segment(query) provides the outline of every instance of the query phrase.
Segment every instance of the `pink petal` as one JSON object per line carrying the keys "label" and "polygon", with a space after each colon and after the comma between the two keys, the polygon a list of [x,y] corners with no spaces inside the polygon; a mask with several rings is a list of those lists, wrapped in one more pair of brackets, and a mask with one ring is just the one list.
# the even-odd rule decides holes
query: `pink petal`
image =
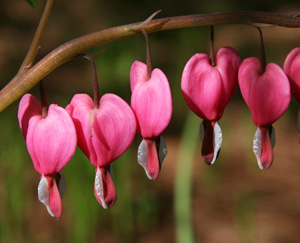
{"label": "pink petal", "polygon": [[129,147],[133,141],[136,131],[136,120],[133,112],[130,106],[122,99],[116,95],[112,94],[106,94],[102,96],[100,102],[100,106],[96,115],[93,128],[93,135],[92,140],[93,144],[97,157],[97,165],[101,167],[107,165],[121,156]]}
{"label": "pink petal", "polygon": [[298,48],[294,48],[287,56],[284,63],[283,69],[287,75],[290,81],[291,88],[291,92],[295,99],[300,103],[300,47],[296,47]]}
{"label": "pink petal", "polygon": [[117,198],[117,196],[113,181],[112,170],[110,165],[103,167],[97,167],[96,169],[96,173],[94,189],[94,193],[97,200],[101,206],[105,209],[111,208],[115,203]]}
{"label": "pink petal", "polygon": [[201,118],[215,121],[220,119],[226,106],[233,95],[237,88],[237,76],[240,59],[237,53],[233,48],[227,47],[223,47],[216,53],[216,67],[211,66],[209,57],[205,54],[197,53],[187,63],[182,74],[181,87],[183,95],[190,109]]}
{"label": "pink petal", "polygon": [[56,105],[52,104],[48,110],[48,114],[46,118],[35,116],[25,118],[29,118],[29,124],[26,139],[27,147],[34,164],[35,168],[40,174],[51,175],[60,171],[69,161],[76,151],[77,139],[75,128],[72,120],[66,110]]}
{"label": "pink petal", "polygon": [[91,163],[95,166],[97,166],[97,158],[95,150],[92,142],[91,135],[94,136],[91,133],[90,122],[89,118],[91,113],[95,113],[94,108],[94,102],[91,97],[86,94],[76,94],[72,99],[70,105],[67,106],[66,109],[72,117],[74,124],[76,128],[78,143],[78,145],[83,152],[89,159]]}
{"label": "pink petal", "polygon": [[20,101],[19,105],[18,114],[18,118],[20,127],[23,134],[26,140],[26,138],[30,120],[33,122],[30,118],[36,117],[34,121],[39,120],[43,117],[41,116],[42,112],[42,107],[40,101],[34,96],[30,94],[25,94]]}
{"label": "pink petal", "polygon": [[168,81],[166,77],[163,72],[159,69],[153,69],[150,80],[145,79],[147,72],[147,68],[145,64],[135,61],[132,66],[130,73],[130,79],[132,91],[131,104],[136,116],[138,123],[138,130],[142,137],[147,138],[151,138],[158,137],[165,129],[168,125],[170,121],[172,113],[172,100],[170,88]]}
{"label": "pink petal", "polygon": [[256,125],[261,126],[274,123],[286,110],[290,101],[290,87],[288,79],[284,72],[277,64],[271,63],[267,65],[263,74],[259,73],[261,69],[260,62],[257,58],[252,57],[244,60],[240,66],[239,73],[239,83],[242,95],[252,114],[253,121]]}
{"label": "pink petal", "polygon": [[133,112],[130,106],[126,102],[116,95],[112,94],[106,94],[101,98],[98,110],[94,106],[93,100],[88,95],[83,94],[79,95],[75,95],[70,104],[66,109],[69,111],[72,117],[76,128],[78,139],[78,145],[86,155],[95,167],[108,165],[122,155],[130,146],[134,138],[136,131],[136,120]]}

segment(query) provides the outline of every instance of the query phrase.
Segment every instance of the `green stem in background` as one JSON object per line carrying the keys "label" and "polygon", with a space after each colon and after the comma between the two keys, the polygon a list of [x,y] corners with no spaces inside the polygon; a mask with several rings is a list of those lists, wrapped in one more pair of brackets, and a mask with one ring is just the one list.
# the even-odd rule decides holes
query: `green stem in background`
{"label": "green stem in background", "polygon": [[[105,29],[80,37],[65,43],[55,49],[27,71],[17,74],[0,92],[0,112],[3,110],[29,90],[42,79],[58,67],[78,54],[95,46],[134,36],[141,35],[140,27],[144,22],[142,22]],[[193,27],[208,26],[226,24],[243,24],[262,27],[273,25],[288,27],[300,27],[300,19],[297,14],[285,15],[281,14],[258,12],[233,12],[231,13],[223,13],[201,14],[190,15],[164,18],[152,20],[143,25],[143,29],[148,33],[176,29]]]}
{"label": "green stem in background", "polygon": [[30,47],[24,60],[18,72],[18,75],[22,74],[25,70],[30,68],[36,56],[37,52],[38,51],[42,35],[43,35],[47,22],[51,11],[53,3],[54,0],[47,0],[47,2],[43,13],[37,29],[34,37]]}
{"label": "green stem in background", "polygon": [[192,180],[193,164],[197,143],[198,137],[199,123],[199,119],[194,113],[190,112],[185,123],[180,146],[175,179],[175,189],[174,208],[175,212],[176,228],[176,237],[177,243],[191,243],[196,242],[194,233],[192,215]]}

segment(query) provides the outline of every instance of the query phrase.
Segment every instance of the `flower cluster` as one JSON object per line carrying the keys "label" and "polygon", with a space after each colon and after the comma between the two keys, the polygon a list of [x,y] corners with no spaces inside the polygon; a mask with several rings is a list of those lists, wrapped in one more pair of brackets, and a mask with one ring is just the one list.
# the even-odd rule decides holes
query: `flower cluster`
{"label": "flower cluster", "polygon": [[[167,153],[166,143],[161,135],[170,122],[172,113],[172,99],[168,79],[160,69],[153,69],[148,57],[147,64],[137,61],[132,64],[130,72],[131,100],[131,106],[115,94],[105,94],[99,99],[96,94],[94,100],[86,94],[76,94],[65,109],[53,104],[48,107],[31,94],[24,95],[20,102],[18,116],[20,127],[25,138],[28,150],[36,170],[41,176],[40,182],[38,186],[38,199],[45,204],[50,215],[60,219],[62,212],[62,204],[61,200],[65,187],[65,182],[60,172],[73,156],[77,145],[83,152],[95,168],[95,175],[94,193],[97,200],[105,209],[112,207],[116,201],[117,195],[113,180],[113,172],[111,163],[120,157],[131,145],[137,132],[142,136],[142,141],[138,148],[137,161],[144,169],[148,178],[154,180],[159,176],[162,163]],[[266,64],[253,57],[241,61],[237,51],[230,47],[223,47],[210,56],[200,53],[193,55],[184,67],[181,82],[181,89],[185,100],[190,109],[203,120],[200,126],[200,137],[202,141],[202,152],[203,160],[208,164],[213,164],[216,160],[222,144],[222,132],[218,123],[222,116],[227,105],[239,86],[243,97],[251,112],[253,121],[257,128],[254,138],[253,149],[260,169],[266,169],[271,166],[273,159],[273,149],[275,141],[275,133],[272,125],[285,111],[289,104],[291,86],[293,95],[300,103],[300,48],[295,48],[286,58],[283,70],[275,63]]]}

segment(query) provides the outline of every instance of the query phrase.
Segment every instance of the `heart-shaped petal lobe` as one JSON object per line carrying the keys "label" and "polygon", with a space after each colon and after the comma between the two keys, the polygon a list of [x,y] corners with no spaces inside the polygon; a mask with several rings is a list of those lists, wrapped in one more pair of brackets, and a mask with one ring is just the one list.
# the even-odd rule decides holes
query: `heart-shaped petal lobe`
{"label": "heart-shaped petal lobe", "polygon": [[145,64],[135,60],[131,68],[130,75],[130,80],[132,93],[131,100],[131,106],[136,116],[138,124],[138,131],[143,138],[150,138],[159,137],[168,125],[170,121],[172,113],[172,100],[170,88],[167,78],[164,74],[160,69],[155,69],[152,71],[151,78],[147,81],[147,67]]}
{"label": "heart-shaped petal lobe", "polygon": [[90,160],[91,163],[96,167],[102,167],[109,164],[121,156],[130,146],[134,138],[136,130],[136,120],[133,112],[130,106],[126,102],[116,95],[112,94],[106,94],[102,96],[99,104],[99,108],[94,108],[93,101],[88,95],[81,94],[79,95],[75,95],[67,109],[70,113],[75,125],[78,136],[78,145]]}
{"label": "heart-shaped petal lobe", "polygon": [[291,92],[295,99],[300,103],[300,47],[296,47],[298,48],[294,48],[287,56],[284,63],[283,68],[283,69],[287,75],[290,81],[291,88]]}
{"label": "heart-shaped petal lobe", "polygon": [[43,118],[41,106],[39,101],[31,95],[25,95],[21,100],[18,114],[20,126],[25,137],[28,150],[36,170],[41,174],[50,175],[57,173],[67,164],[76,151],[77,139],[75,128],[71,118],[65,109],[54,104],[51,104],[49,108],[47,117]]}
{"label": "heart-shaped petal lobe", "polygon": [[260,61],[256,58],[252,57],[244,60],[240,66],[239,73],[239,83],[242,95],[251,112],[254,124],[258,126],[263,126],[274,123],[286,110],[290,101],[290,87],[288,79],[286,75],[278,65],[270,62],[265,68],[265,72],[261,74],[261,66]]}
{"label": "heart-shaped petal lobe", "polygon": [[199,53],[192,56],[185,66],[182,76],[181,85],[182,92],[187,104],[195,114],[204,119],[216,121],[220,119],[226,106],[233,95],[237,88],[237,75],[240,62],[240,58],[235,50],[229,47],[223,47],[217,52],[215,60],[216,60],[216,67],[211,66],[209,57],[205,54]]}

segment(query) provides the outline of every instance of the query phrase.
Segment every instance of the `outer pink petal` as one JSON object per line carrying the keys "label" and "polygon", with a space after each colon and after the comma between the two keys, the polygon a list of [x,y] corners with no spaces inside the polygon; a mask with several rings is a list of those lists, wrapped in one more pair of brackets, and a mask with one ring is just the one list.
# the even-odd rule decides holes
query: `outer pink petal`
{"label": "outer pink petal", "polygon": [[49,108],[47,117],[41,119],[33,124],[29,123],[29,125],[26,140],[28,150],[32,158],[35,168],[40,174],[49,175],[59,172],[69,161],[75,152],[77,141],[76,131],[72,120],[66,110],[56,105],[52,104]]}
{"label": "outer pink petal", "polygon": [[191,57],[191,58],[187,63],[183,71],[181,82],[181,87],[183,95],[188,105],[193,112],[203,119],[214,120],[218,119],[220,101],[222,96],[223,88],[222,78],[218,70],[210,65],[210,61],[209,57],[205,54],[198,53]]}
{"label": "outer pink petal", "polygon": [[283,68],[288,77],[290,81],[291,88],[291,92],[295,99],[300,103],[300,47],[296,47],[298,48],[295,48],[287,55]]}
{"label": "outer pink petal", "polygon": [[138,123],[138,130],[142,137],[147,138],[151,138],[159,136],[165,129],[168,125],[171,119],[172,111],[172,100],[170,88],[167,78],[164,74],[160,69],[154,69],[151,75],[151,79],[147,80],[144,78],[147,72],[146,64],[143,65],[136,61],[131,68],[131,87],[134,87],[132,94],[131,101],[131,105],[135,113]]}
{"label": "outer pink petal", "polygon": [[228,104],[238,87],[238,71],[241,60],[236,50],[230,47],[224,47],[219,49],[216,55],[216,67],[220,73],[223,83],[223,90],[222,99],[220,103],[219,112],[219,117],[221,117],[227,104]]}
{"label": "outer pink petal", "polygon": [[112,94],[106,94],[102,96],[100,101],[100,105],[97,113],[95,119],[92,131],[93,133],[92,141],[95,151],[97,155],[97,166],[101,167],[107,165],[122,155],[129,147],[133,141],[136,131],[136,120],[133,112],[130,106],[122,99],[116,95]]}
{"label": "outer pink petal", "polygon": [[146,64],[143,63],[139,61],[134,61],[134,62],[131,67],[130,76],[130,81],[131,91],[132,93],[135,87],[138,82],[142,82],[147,81],[147,68]]}
{"label": "outer pink petal", "polygon": [[286,110],[290,101],[290,87],[288,79],[284,72],[277,64],[271,63],[267,65],[263,74],[260,74],[260,62],[255,58],[247,58],[241,64],[239,72],[239,81],[241,92],[252,114],[253,121],[256,125],[261,126],[274,123]]}
{"label": "outer pink petal", "polygon": [[78,141],[78,145],[83,152],[89,159],[91,163],[95,166],[97,166],[97,158],[95,150],[92,142],[91,135],[94,136],[91,134],[90,123],[90,114],[94,108],[94,102],[91,97],[86,94],[76,94],[72,99],[70,105],[67,106],[66,109],[72,117],[76,129]]}
{"label": "outer pink petal", "polygon": [[40,101],[34,96],[30,94],[25,94],[22,98],[19,104],[18,115],[19,124],[22,132],[26,140],[27,132],[30,120],[33,117],[38,117],[38,120],[42,118],[41,113],[42,115],[42,107]]}

